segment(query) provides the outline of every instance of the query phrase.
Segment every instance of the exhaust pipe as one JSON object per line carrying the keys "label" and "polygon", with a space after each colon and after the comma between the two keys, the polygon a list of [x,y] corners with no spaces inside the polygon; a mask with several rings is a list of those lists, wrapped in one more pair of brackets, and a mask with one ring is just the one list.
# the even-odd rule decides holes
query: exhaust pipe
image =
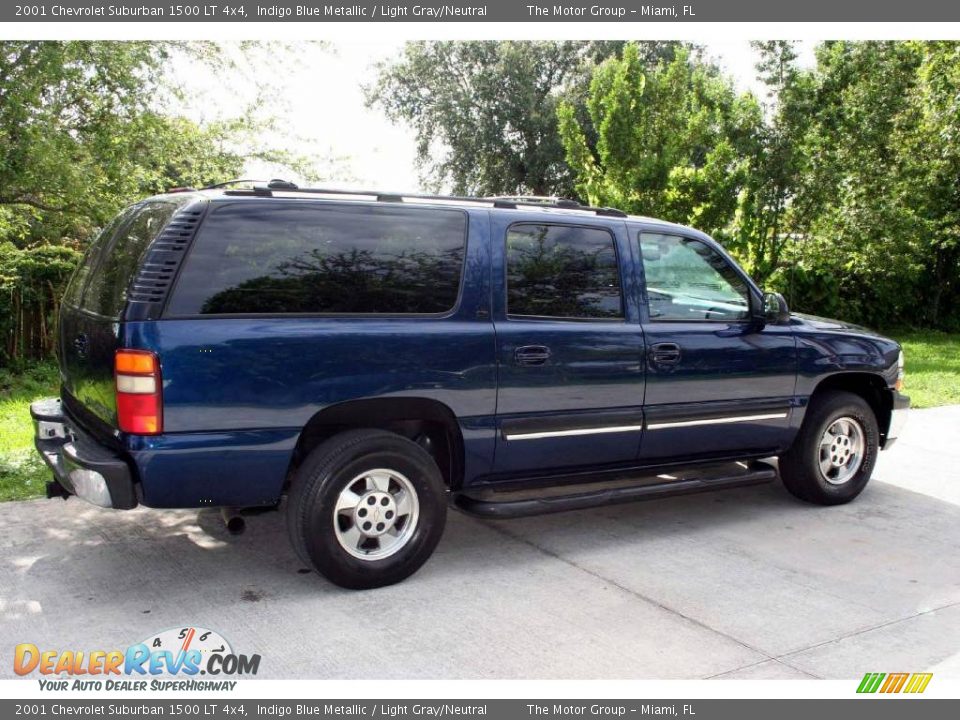
{"label": "exhaust pipe", "polygon": [[239,508],[223,507],[221,510],[221,515],[227,531],[232,535],[241,535],[245,530],[245,519],[241,516],[241,512]]}

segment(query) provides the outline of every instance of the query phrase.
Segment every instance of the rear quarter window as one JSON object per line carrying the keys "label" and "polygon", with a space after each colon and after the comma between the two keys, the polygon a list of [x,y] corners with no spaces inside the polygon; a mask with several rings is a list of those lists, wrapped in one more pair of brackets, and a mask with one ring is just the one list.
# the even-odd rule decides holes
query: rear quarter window
{"label": "rear quarter window", "polygon": [[84,294],[89,279],[102,258],[105,251],[117,231],[126,221],[132,213],[134,209],[128,208],[118,215],[95,236],[88,247],[77,269],[69,282],[63,298],[63,304],[75,307],[82,307]]}
{"label": "rear quarter window", "polygon": [[127,289],[139,266],[141,260],[150,243],[169,222],[175,212],[186,200],[178,202],[165,201],[147,202],[137,207],[130,218],[116,233],[108,249],[104,252],[95,271],[90,274],[82,305],[83,309],[109,318],[119,318],[126,301]]}
{"label": "rear quarter window", "polygon": [[255,203],[225,205],[210,212],[197,234],[167,309],[167,316],[234,314],[438,314],[452,310],[459,295],[466,240],[466,214],[459,210],[336,206],[303,203],[275,204]]}

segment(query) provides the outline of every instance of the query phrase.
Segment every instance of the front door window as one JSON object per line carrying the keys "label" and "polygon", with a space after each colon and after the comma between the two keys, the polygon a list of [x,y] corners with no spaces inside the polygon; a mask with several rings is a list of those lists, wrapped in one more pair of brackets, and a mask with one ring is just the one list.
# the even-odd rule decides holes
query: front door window
{"label": "front door window", "polygon": [[749,318],[749,291],[746,283],[722,255],[702,241],[674,235],[644,233],[639,237],[651,322],[700,321],[741,321]]}

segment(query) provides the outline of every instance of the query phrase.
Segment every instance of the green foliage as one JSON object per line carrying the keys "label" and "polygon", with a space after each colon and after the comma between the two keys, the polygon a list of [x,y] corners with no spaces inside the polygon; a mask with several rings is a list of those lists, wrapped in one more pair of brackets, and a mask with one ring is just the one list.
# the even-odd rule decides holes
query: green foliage
{"label": "green foliage", "polygon": [[47,362],[36,364],[28,364],[15,370],[0,367],[0,501],[31,498],[44,494],[45,483],[50,477],[50,472],[39,457],[33,445],[34,430],[29,413],[29,405],[32,400],[53,395],[57,393],[58,373],[54,363]]}
{"label": "green foliage", "polygon": [[[651,69],[645,66],[635,44],[627,44],[620,58],[611,58],[599,65],[594,73],[587,104],[590,127],[584,127],[572,105],[562,102],[559,111],[560,133],[568,161],[577,178],[577,190],[593,204],[610,205],[629,211],[721,231],[732,219],[743,180],[745,144],[760,121],[760,108],[751,96],[737,96],[729,79],[723,77],[713,66],[695,60],[689,51],[681,48],[670,61],[662,61]],[[591,128],[597,138],[594,150],[589,140]]]}
{"label": "green foliage", "polygon": [[[818,64],[799,96],[806,123],[795,140],[798,151],[808,159],[805,171],[797,181],[790,228],[793,238],[782,273],[788,287],[796,280],[794,268],[815,267],[820,277],[832,277],[835,304],[840,304],[850,318],[878,327],[902,324],[948,328],[960,328],[960,252],[956,243],[960,205],[960,152],[952,140],[960,130],[956,93],[960,70],[956,42],[836,42],[823,44],[817,52]],[[788,296],[800,306],[812,306],[814,298],[804,294],[801,280]]]}
{"label": "green foliage", "polygon": [[[581,110],[594,64],[620,50],[621,42],[540,42],[480,41],[476,42],[408,42],[400,58],[380,65],[378,82],[366,89],[368,104],[381,106],[390,118],[407,123],[416,130],[418,158],[427,180],[437,188],[449,182],[454,192],[484,195],[508,194],[567,195],[572,189],[572,179],[557,130],[557,109],[562,97]],[[648,63],[672,55],[678,43],[645,42],[634,46]]]}
{"label": "green foliage", "polygon": [[759,54],[758,75],[767,88],[766,102],[735,92],[729,80],[685,50],[651,68],[645,68],[632,44],[596,68],[590,87],[586,125],[569,103],[558,106],[559,130],[577,189],[591,201],[695,226],[715,236],[733,252],[759,283],[781,290],[797,309],[838,315],[878,327],[909,324],[948,328],[960,327],[960,117],[960,50],[956,42],[833,42],[819,47],[816,70],[800,70],[790,42],[754,43]]}
{"label": "green foliage", "polygon": [[34,42],[0,41],[0,362],[49,356],[58,305],[65,283],[92,236],[127,204],[175,186],[201,186],[240,176],[246,158],[252,156],[284,162],[296,159],[261,146],[255,135],[265,127],[249,117],[230,118],[202,126],[166,110],[178,102],[183,92],[166,77],[165,70],[174,55],[210,65],[226,75],[233,70],[232,60],[214,43],[126,42]]}
{"label": "green foliage", "polygon": [[914,331],[894,332],[893,335],[903,346],[905,358],[905,391],[911,398],[911,406],[919,408],[960,403],[960,335],[929,331]]}

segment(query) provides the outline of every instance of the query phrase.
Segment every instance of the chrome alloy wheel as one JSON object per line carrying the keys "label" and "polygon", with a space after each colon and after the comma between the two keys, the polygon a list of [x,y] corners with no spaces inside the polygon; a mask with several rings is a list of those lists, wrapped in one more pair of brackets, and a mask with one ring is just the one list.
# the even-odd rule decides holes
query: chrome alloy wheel
{"label": "chrome alloy wheel", "polygon": [[850,480],[857,472],[862,464],[866,448],[865,433],[859,422],[851,417],[841,417],[831,423],[826,430],[820,440],[818,461],[820,472],[824,480],[833,485],[841,485]]}
{"label": "chrome alloy wheel", "polygon": [[358,475],[340,492],[334,512],[334,527],[339,544],[352,556],[367,561],[380,560],[395,554],[407,544],[415,531],[419,515],[419,504],[416,492],[411,482],[398,471],[387,469],[374,469]]}

